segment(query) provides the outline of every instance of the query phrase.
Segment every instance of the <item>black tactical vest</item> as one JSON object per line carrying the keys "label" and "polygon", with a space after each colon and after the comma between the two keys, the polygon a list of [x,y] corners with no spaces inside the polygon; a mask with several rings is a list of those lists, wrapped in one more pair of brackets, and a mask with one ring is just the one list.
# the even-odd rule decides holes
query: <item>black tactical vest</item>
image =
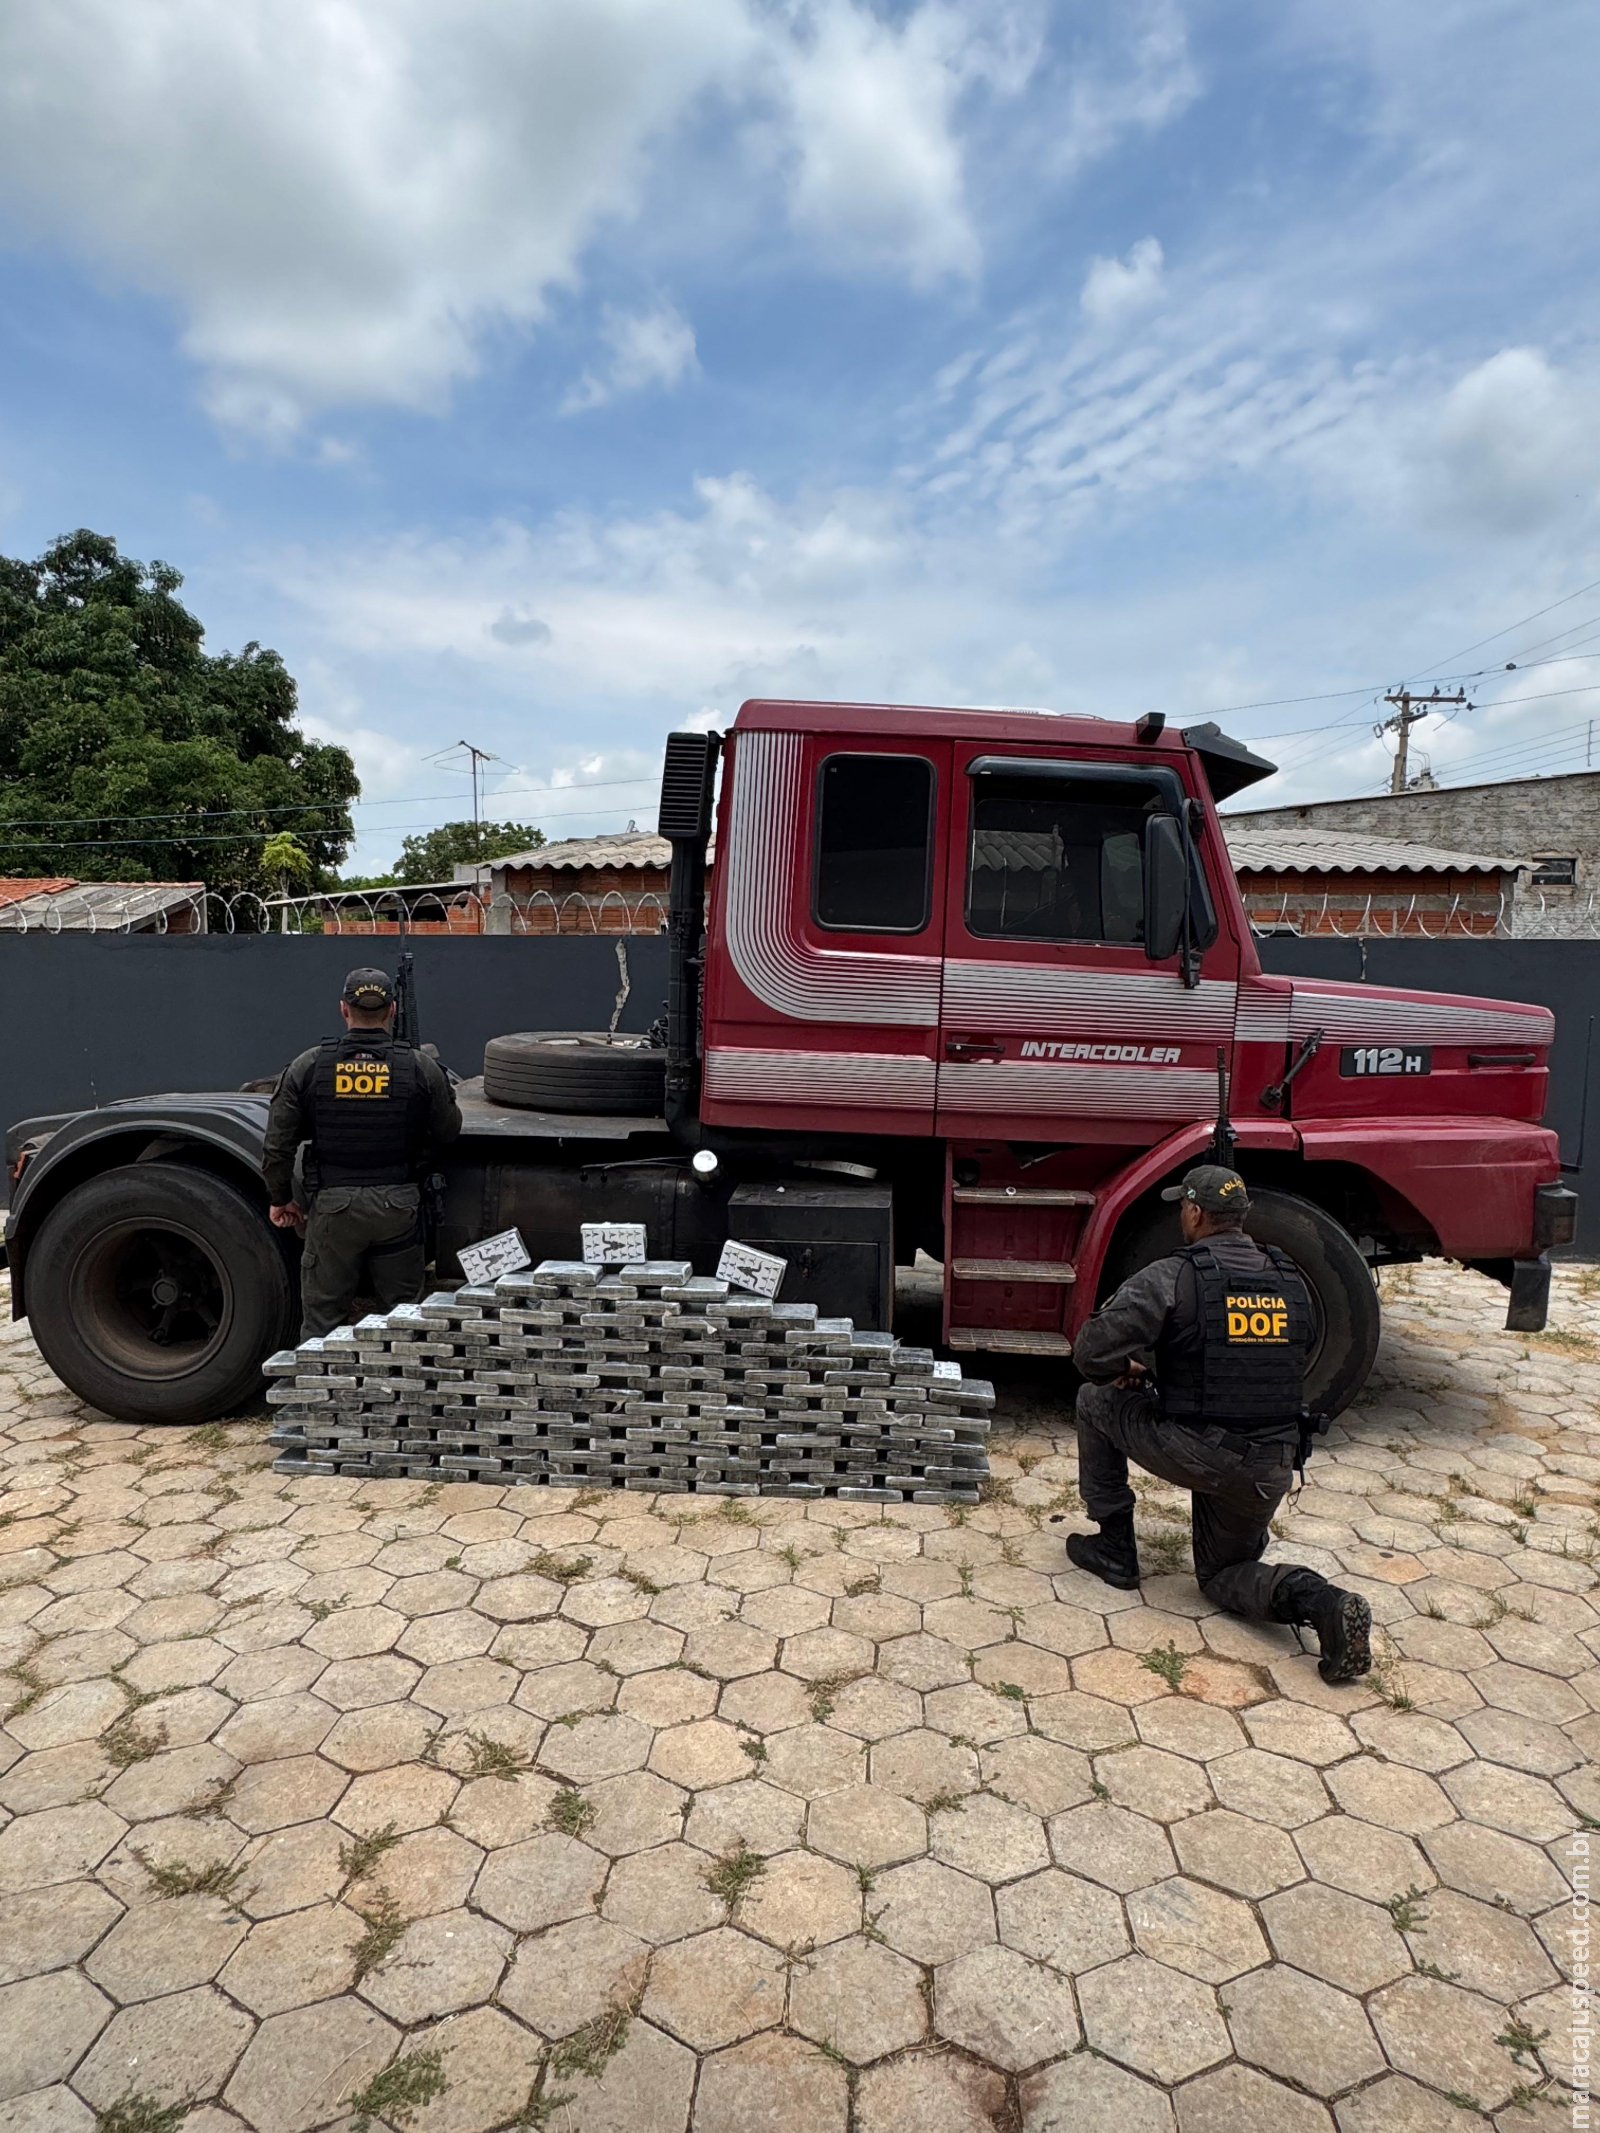
{"label": "black tactical vest", "polygon": [[1218,1424],[1247,1434],[1285,1425],[1299,1418],[1312,1331],[1310,1301],[1303,1281],[1286,1255],[1273,1246],[1255,1246],[1263,1260],[1258,1272],[1225,1267],[1207,1242],[1183,1247],[1176,1256],[1182,1260],[1174,1306],[1155,1352],[1161,1407],[1166,1416]]}
{"label": "black tactical vest", "polygon": [[415,1181],[426,1144],[427,1088],[413,1048],[380,1031],[353,1031],[322,1043],[310,1081],[308,1111],[320,1186],[393,1185]]}

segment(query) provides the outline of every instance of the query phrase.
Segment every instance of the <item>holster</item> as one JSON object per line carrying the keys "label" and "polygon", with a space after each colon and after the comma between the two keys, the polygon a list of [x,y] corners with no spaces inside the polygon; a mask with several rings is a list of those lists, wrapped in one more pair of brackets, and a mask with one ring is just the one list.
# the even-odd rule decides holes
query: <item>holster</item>
{"label": "holster", "polygon": [[1303,1408],[1300,1415],[1298,1436],[1295,1459],[1295,1470],[1303,1484],[1306,1464],[1313,1450],[1316,1437],[1328,1429],[1331,1418],[1326,1413],[1313,1413]]}

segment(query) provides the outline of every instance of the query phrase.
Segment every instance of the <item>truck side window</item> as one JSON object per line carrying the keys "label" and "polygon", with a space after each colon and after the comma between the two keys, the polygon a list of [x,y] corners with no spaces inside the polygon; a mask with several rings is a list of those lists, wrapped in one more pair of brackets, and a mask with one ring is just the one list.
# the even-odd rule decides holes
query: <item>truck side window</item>
{"label": "truck side window", "polygon": [[929,922],[930,904],[934,768],[926,757],[856,754],[827,757],[819,772],[812,905],[819,926],[856,931],[920,932]]}
{"label": "truck side window", "polygon": [[987,775],[974,781],[967,893],[967,925],[975,936],[1140,944],[1144,934],[1143,833],[1153,792],[1134,778],[1127,782],[1049,777]]}

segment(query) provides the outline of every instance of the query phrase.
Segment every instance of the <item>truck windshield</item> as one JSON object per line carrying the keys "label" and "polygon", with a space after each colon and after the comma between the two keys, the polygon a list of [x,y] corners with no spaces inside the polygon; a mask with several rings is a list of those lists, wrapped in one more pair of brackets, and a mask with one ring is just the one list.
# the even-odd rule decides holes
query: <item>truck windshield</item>
{"label": "truck windshield", "polygon": [[1140,944],[1144,935],[1143,836],[1154,789],[1143,782],[988,775],[973,784],[966,920],[973,935]]}

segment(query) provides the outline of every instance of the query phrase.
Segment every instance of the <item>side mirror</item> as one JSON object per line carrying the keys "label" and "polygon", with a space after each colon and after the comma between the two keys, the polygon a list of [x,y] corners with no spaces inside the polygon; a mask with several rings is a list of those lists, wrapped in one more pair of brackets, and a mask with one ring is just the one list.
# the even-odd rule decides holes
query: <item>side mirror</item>
{"label": "side mirror", "polygon": [[1178,820],[1170,814],[1156,814],[1148,818],[1145,835],[1144,860],[1145,948],[1149,960],[1163,960],[1177,953],[1182,939],[1188,900],[1188,861],[1183,834]]}

